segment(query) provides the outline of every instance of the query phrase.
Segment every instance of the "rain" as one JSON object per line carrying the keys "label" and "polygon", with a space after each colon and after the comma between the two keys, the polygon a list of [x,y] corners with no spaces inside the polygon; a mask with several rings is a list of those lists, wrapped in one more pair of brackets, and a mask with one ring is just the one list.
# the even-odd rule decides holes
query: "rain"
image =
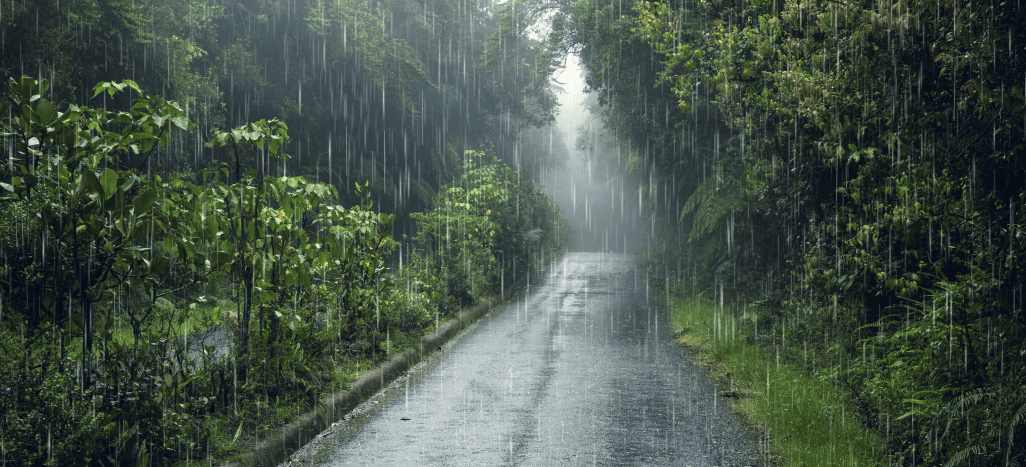
{"label": "rain", "polygon": [[0,465],[451,465],[637,465],[1019,465],[1026,461],[1026,317],[1023,313],[1026,181],[1026,13],[1019,2],[974,3],[940,0],[779,1],[693,0],[13,0],[0,2],[0,149]]}

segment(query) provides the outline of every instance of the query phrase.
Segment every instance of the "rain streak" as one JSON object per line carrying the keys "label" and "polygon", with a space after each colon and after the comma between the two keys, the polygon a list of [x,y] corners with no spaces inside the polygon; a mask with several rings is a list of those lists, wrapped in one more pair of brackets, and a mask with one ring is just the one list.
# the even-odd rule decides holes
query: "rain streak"
{"label": "rain streak", "polygon": [[1026,10],[1015,1],[870,0],[5,0],[0,9],[0,466],[423,465],[1012,466],[1026,463],[1026,226]]}

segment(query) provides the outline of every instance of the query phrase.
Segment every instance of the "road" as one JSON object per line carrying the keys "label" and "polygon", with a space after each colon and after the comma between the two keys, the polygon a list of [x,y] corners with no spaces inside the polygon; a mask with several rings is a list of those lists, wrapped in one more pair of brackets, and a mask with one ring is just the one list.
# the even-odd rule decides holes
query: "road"
{"label": "road", "polygon": [[754,438],[741,427],[740,419],[716,397],[716,387],[670,340],[664,314],[630,254],[571,253],[535,279],[525,297],[479,325],[439,357],[392,385],[391,389],[368,403],[363,416],[354,416],[293,457],[295,464],[437,466],[654,465],[705,466],[760,465]]}

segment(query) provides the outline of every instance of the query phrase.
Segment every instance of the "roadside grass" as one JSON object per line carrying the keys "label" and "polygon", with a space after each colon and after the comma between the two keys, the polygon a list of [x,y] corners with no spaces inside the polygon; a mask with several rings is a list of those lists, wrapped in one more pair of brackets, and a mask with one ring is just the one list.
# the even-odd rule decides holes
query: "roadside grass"
{"label": "roadside grass", "polygon": [[[171,463],[177,467],[194,467],[247,461],[243,453],[268,437],[276,435],[282,427],[300,415],[314,408],[314,400],[306,393],[284,391],[281,395],[248,400],[234,395],[228,406],[192,420],[190,429],[207,434],[207,442],[202,445],[189,445],[181,449],[199,453]],[[387,334],[385,342],[379,342],[380,348],[371,355],[340,353],[315,361],[302,357],[297,357],[315,373],[322,385],[316,390],[316,395],[347,390],[363,375],[394,354],[403,352],[418,345],[420,336],[430,334],[452,317],[436,317],[420,329],[409,333],[398,332]],[[167,337],[178,337],[221,325],[234,323],[234,304],[226,299],[164,310],[174,322],[162,324],[171,327]],[[135,342],[132,330],[126,318],[113,320],[110,330],[113,339],[124,345],[131,345]],[[81,355],[81,338],[72,340],[70,355],[77,358]],[[239,386],[239,395],[248,389]],[[175,412],[169,409],[168,414],[175,416]]]}
{"label": "roadside grass", "polygon": [[[287,424],[302,414],[315,408],[312,399],[301,394],[287,393],[272,399],[267,397],[241,403],[242,399],[230,406],[197,421],[201,428],[210,435],[208,444],[200,447],[204,455],[177,461],[171,465],[177,467],[194,467],[248,462],[243,453],[252,448],[260,441],[276,435]],[[325,378],[323,385],[316,395],[349,389],[362,374],[374,368],[381,358],[361,358],[357,356],[338,355],[316,365],[322,370],[319,375]]]}
{"label": "roadside grass", "polygon": [[733,318],[731,313],[721,311],[714,303],[700,298],[678,297],[670,299],[672,328],[677,342],[694,351],[700,365],[705,366],[720,383],[720,394],[730,393],[732,407],[747,418],[760,431],[763,456],[783,465],[796,466],[863,466],[886,465],[886,442],[875,432],[865,427],[857,415],[845,409],[854,407],[841,389],[812,377],[793,364],[781,361],[778,350],[752,342],[750,320]]}
{"label": "roadside grass", "polygon": [[[244,452],[252,448],[261,440],[277,434],[282,427],[300,415],[315,408],[313,399],[295,394],[284,394],[281,398],[257,400],[229,407],[207,417],[198,423],[212,435],[203,457],[183,460],[172,464],[177,467],[194,467],[218,464],[244,463],[252,460],[244,457]],[[397,332],[386,338],[378,352],[368,355],[337,354],[309,364],[317,368],[318,376],[323,378],[323,386],[318,389],[317,395],[350,389],[360,376],[371,370],[394,354],[403,352],[418,345],[420,336],[434,332],[451,317],[445,317],[426,324],[419,332],[407,333]]]}
{"label": "roadside grass", "polygon": [[[220,308],[215,305],[202,305],[174,311],[176,319],[172,322],[162,323],[166,326],[170,326],[170,333],[166,333],[166,337],[177,337],[205,330],[229,322],[228,314],[233,312]],[[110,334],[110,339],[124,346],[132,346],[135,342],[132,327],[125,317],[116,317],[108,330]],[[67,355],[75,360],[81,358],[82,350],[82,337],[73,337],[67,344],[66,349]],[[145,345],[149,343],[152,336],[146,329],[142,334],[140,344]],[[98,356],[102,355],[103,348],[94,348],[94,354]]]}
{"label": "roadside grass", "polygon": [[[174,311],[177,319],[172,323],[164,323],[172,328],[169,337],[176,337],[208,329],[212,326],[223,324],[226,320],[226,316],[232,311],[214,305],[198,304],[194,307],[186,307]],[[133,329],[126,318],[115,319],[115,324],[111,330],[112,338],[125,345],[131,345],[134,341]]]}

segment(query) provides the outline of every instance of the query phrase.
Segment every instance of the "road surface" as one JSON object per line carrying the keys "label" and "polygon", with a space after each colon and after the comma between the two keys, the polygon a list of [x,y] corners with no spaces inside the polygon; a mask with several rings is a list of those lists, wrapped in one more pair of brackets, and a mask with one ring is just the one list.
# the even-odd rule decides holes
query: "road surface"
{"label": "road surface", "polygon": [[358,411],[357,415],[333,427],[283,465],[503,466],[592,465],[654,465],[703,466],[760,465],[754,438],[742,428],[739,418],[716,397],[717,388],[670,340],[664,314],[630,254],[571,253],[535,279],[525,297],[480,324],[440,356],[416,368]]}

